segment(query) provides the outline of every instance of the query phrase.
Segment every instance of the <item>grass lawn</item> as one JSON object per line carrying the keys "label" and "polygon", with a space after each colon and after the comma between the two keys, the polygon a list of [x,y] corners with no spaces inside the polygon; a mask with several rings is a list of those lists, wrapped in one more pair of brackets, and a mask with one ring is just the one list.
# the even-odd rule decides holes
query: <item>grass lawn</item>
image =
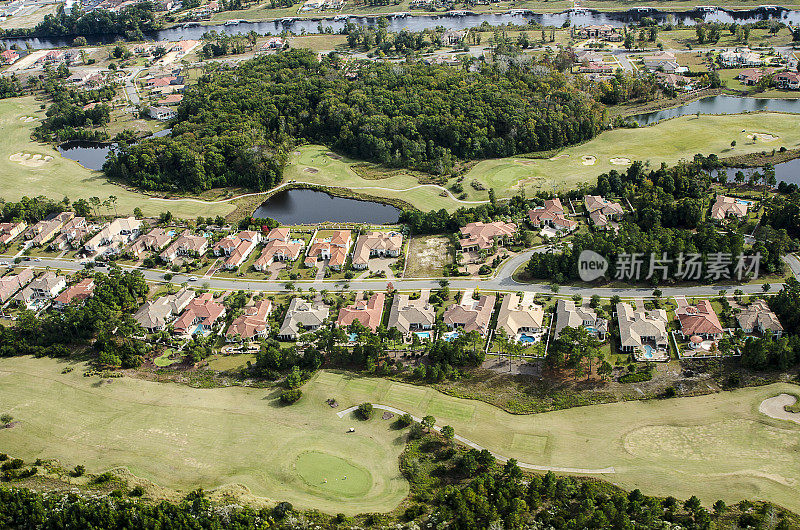
{"label": "grass lawn", "polygon": [[235,370],[246,365],[248,361],[255,363],[257,357],[253,354],[232,354],[230,355],[215,355],[209,359],[207,367],[208,370],[219,371],[224,371]]}
{"label": "grass lawn", "polygon": [[[397,505],[409,490],[397,469],[397,459],[403,447],[403,436],[378,417],[363,423],[353,415],[340,420],[324,400],[335,397],[341,409],[366,401],[395,406],[418,416],[433,414],[440,425],[451,424],[457,433],[496,452],[531,464],[578,468],[615,467],[616,473],[604,477],[625,488],[639,488],[647,494],[685,498],[696,493],[707,505],[720,498],[729,503],[745,498],[770,500],[794,511],[800,508],[795,486],[800,477],[800,461],[795,457],[800,424],[770,418],[758,412],[760,402],[783,392],[796,393],[796,386],[786,383],[698,397],[595,405],[527,416],[511,415],[483,402],[456,399],[427,388],[327,371],[319,373],[303,387],[304,397],[294,406],[280,407],[276,392],[237,387],[203,390],[126,378],[102,385],[81,375],[81,367],[62,375],[63,361],[25,357],[0,360],[0,403],[22,423],[15,428],[0,431],[0,445],[10,454],[26,458],[58,458],[67,466],[83,464],[92,472],[120,466],[164,486],[186,490],[200,486],[208,488],[234,483],[244,484],[256,495],[332,512],[388,511]],[[353,482],[335,481],[345,475]],[[352,435],[345,432],[351,426],[357,429]]]}
{"label": "grass lawn", "polygon": [[[106,180],[102,173],[86,169],[75,162],[62,157],[51,146],[32,141],[29,134],[44,115],[39,102],[32,97],[0,99],[0,128],[3,132],[0,142],[0,185],[0,195],[7,201],[17,200],[26,195],[30,197],[43,195],[59,201],[66,195],[73,201],[94,196],[104,199],[112,195],[118,198],[118,209],[120,213],[132,213],[135,207],[140,207],[146,215],[155,215],[168,209],[179,217],[190,217],[227,214],[234,210],[234,206],[228,203],[214,204],[202,204],[192,200],[172,201],[154,200],[142,194],[131,192]],[[27,153],[44,157],[49,156],[53,158],[35,167],[10,160],[10,156],[17,153]],[[37,117],[36,121],[24,122],[24,117]]]}

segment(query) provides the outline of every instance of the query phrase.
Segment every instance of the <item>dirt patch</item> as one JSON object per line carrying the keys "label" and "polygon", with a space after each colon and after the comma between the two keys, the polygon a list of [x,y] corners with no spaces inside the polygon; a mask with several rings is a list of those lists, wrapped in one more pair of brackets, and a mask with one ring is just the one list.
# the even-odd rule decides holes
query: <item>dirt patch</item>
{"label": "dirt patch", "polygon": [[631,160],[629,158],[621,157],[610,158],[610,163],[613,165],[629,165],[631,164]]}
{"label": "dirt patch", "polygon": [[315,168],[307,167],[302,171],[313,174],[319,173],[319,170]]}
{"label": "dirt patch", "polygon": [[585,155],[581,157],[582,163],[584,165],[589,166],[594,165],[596,161],[596,157],[594,156],[589,155]]}
{"label": "dirt patch", "polygon": [[53,157],[48,155],[44,156],[40,154],[35,154],[19,152],[9,156],[9,160],[16,162],[27,167],[40,167],[51,161]]}
{"label": "dirt patch", "polygon": [[382,419],[385,420],[389,420],[393,418],[394,418],[394,414],[390,412],[386,411],[384,411],[382,415]]}
{"label": "dirt patch", "polygon": [[759,405],[759,412],[760,412],[772,418],[791,421],[800,424],[800,413],[786,411],[786,407],[794,405],[797,401],[796,397],[792,395],[784,393],[774,397],[766,399]]}
{"label": "dirt patch", "polygon": [[565,153],[561,153],[550,158],[548,159],[552,161],[564,159],[569,157],[569,154]]}
{"label": "dirt patch", "polygon": [[449,239],[442,237],[430,237],[425,236],[411,238],[407,263],[406,277],[440,277],[444,267],[452,262],[452,256],[449,247]]}
{"label": "dirt patch", "polygon": [[20,422],[21,421],[12,421],[8,423],[1,426],[0,427],[0,428],[9,429],[16,427]]}

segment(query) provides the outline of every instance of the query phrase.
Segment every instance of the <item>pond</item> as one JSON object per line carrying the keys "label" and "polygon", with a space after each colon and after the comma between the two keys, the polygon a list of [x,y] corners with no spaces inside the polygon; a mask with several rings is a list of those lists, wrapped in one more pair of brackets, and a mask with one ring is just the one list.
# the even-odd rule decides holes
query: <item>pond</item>
{"label": "pond", "polygon": [[800,113],[800,99],[780,99],[741,97],[722,95],[708,97],[693,101],[677,107],[631,116],[627,118],[641,126],[652,125],[662,120],[699,113],[704,114],[735,114],[747,112],[764,111],[795,113]]}
{"label": "pond", "polygon": [[[776,177],[778,182],[785,182],[788,184],[795,184],[800,186],[800,158],[792,160],[774,165]],[[762,173],[764,168],[757,167],[755,168],[725,168],[721,170],[726,173],[728,181],[733,181],[735,176],[738,171],[742,171],[746,178],[756,172]]]}
{"label": "pond", "polygon": [[57,148],[62,157],[75,161],[88,169],[100,171],[106,159],[106,156],[112,148],[112,144],[104,143],[81,141],[71,141],[60,144]]}
{"label": "pond", "polygon": [[[751,9],[731,10],[716,8],[697,8],[686,11],[662,11],[652,8],[638,7],[623,11],[604,12],[591,9],[578,8],[558,13],[538,13],[528,10],[516,9],[501,13],[476,13],[468,11],[453,11],[444,14],[392,13],[381,15],[338,15],[334,17],[296,18],[292,17],[258,22],[243,22],[227,25],[181,25],[148,34],[144,37],[149,40],[170,41],[190,39],[199,40],[208,31],[232,34],[247,34],[253,31],[261,35],[278,35],[285,31],[297,34],[314,34],[329,30],[337,34],[349,23],[365,26],[374,26],[386,24],[389,31],[398,32],[404,29],[414,32],[441,27],[448,29],[467,29],[487,23],[494,26],[536,23],[546,26],[561,26],[567,23],[577,26],[593,24],[608,24],[618,27],[635,23],[646,17],[662,22],[682,23],[691,26],[696,21],[745,24],[764,20],[775,19],[787,24],[800,25],[800,11],[774,6],[760,6]],[[0,39],[0,43],[9,48],[13,43],[24,49],[43,49],[70,46],[72,38],[43,38]],[[89,44],[107,44],[116,41],[115,35],[95,35],[86,37]]]}
{"label": "pond", "polygon": [[253,218],[271,218],[283,224],[311,224],[323,222],[350,222],[384,224],[392,224],[398,222],[400,210],[396,207],[375,202],[333,196],[325,192],[309,189],[295,189],[281,191],[273,195],[254,211]]}

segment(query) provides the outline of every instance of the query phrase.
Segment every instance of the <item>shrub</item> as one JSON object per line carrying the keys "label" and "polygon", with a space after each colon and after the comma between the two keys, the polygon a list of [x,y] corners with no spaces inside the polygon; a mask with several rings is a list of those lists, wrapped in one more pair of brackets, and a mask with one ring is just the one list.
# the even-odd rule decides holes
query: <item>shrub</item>
{"label": "shrub", "polygon": [[357,411],[361,418],[365,420],[369,420],[373,415],[374,411],[371,403],[366,402],[359,405]]}
{"label": "shrub", "polygon": [[302,396],[302,391],[298,388],[283,391],[280,397],[281,402],[288,405],[292,404],[298,401]]}
{"label": "shrub", "polygon": [[400,416],[397,421],[398,425],[402,428],[408,427],[413,421],[413,417],[409,414],[407,413]]}
{"label": "shrub", "polygon": [[649,371],[645,371],[641,372],[629,373],[620,377],[619,380],[620,383],[634,383],[648,381],[652,379],[652,373]]}
{"label": "shrub", "polygon": [[110,472],[106,472],[96,476],[93,480],[93,482],[97,484],[101,484],[106,483],[112,480],[113,476]]}
{"label": "shrub", "polygon": [[141,485],[137,485],[133,487],[129,493],[129,496],[134,497],[139,497],[143,496],[145,492],[143,487]]}

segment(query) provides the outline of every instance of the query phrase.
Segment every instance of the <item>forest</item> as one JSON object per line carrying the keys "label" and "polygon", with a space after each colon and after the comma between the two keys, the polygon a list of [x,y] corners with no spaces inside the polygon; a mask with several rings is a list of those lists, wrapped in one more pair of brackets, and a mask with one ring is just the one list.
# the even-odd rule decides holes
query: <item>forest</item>
{"label": "forest", "polygon": [[155,5],[149,0],[124,7],[117,12],[110,11],[103,9],[95,9],[88,13],[84,13],[78,9],[69,14],[64,13],[63,9],[59,9],[58,13],[45,15],[44,20],[32,28],[16,28],[0,30],[0,37],[62,37],[95,36],[109,37],[118,36],[124,37],[129,40],[143,40],[146,33],[157,30],[159,26],[155,16]]}
{"label": "forest", "polygon": [[186,91],[171,136],[122,147],[104,166],[108,175],[146,189],[202,191],[213,187],[237,185],[260,190],[270,189],[280,181],[288,149],[303,141],[322,143],[348,156],[396,167],[414,168],[437,174],[448,174],[458,161],[497,157],[551,149],[585,141],[596,135],[606,121],[604,108],[587,93],[576,89],[564,74],[537,64],[482,65],[475,71],[417,63],[391,64],[364,62],[343,64],[326,57],[319,61],[313,51],[295,50],[252,59],[234,68],[202,76],[196,86]]}

